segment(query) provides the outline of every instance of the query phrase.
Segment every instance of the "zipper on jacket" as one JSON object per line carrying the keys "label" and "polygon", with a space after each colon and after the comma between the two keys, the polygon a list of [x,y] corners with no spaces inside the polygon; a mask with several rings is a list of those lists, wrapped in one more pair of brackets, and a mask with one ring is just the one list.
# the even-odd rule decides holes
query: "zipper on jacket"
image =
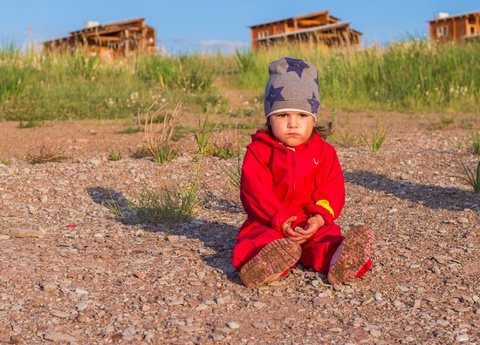
{"label": "zipper on jacket", "polygon": [[295,195],[296,187],[296,152],[294,148],[292,148],[288,147],[293,151],[292,155],[293,159],[292,160],[293,180],[292,187],[292,192],[290,200],[290,205],[291,205]]}

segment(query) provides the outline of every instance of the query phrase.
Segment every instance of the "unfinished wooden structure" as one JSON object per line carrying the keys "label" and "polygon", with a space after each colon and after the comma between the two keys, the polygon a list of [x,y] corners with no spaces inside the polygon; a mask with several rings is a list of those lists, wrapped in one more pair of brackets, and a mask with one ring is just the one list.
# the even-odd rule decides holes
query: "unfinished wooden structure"
{"label": "unfinished wooden structure", "polygon": [[360,45],[362,34],[350,27],[350,22],[343,22],[339,19],[330,15],[329,10],[313,13],[280,20],[267,23],[250,26],[251,32],[251,36],[252,50],[256,50],[262,47],[267,47],[287,43],[314,46],[319,46],[328,48],[333,47],[340,47]]}
{"label": "unfinished wooden structure", "polygon": [[128,20],[110,23],[101,25],[97,22],[87,22],[84,29],[70,32],[69,36],[64,38],[43,42],[43,46],[45,50],[50,51],[54,50],[62,52],[71,51],[81,49],[92,55],[97,55],[104,59],[112,59],[120,57],[128,57],[138,53],[156,52],[156,32],[154,28],[146,25],[144,18],[137,18]]}
{"label": "unfinished wooden structure", "polygon": [[430,31],[430,39],[440,42],[459,42],[480,41],[480,10],[479,12],[475,12],[452,15],[444,12],[437,13],[434,20],[429,21]]}

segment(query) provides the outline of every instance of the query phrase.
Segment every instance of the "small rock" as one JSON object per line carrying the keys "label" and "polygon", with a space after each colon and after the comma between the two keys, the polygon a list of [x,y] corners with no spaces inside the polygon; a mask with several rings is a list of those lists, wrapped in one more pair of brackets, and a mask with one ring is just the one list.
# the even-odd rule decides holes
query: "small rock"
{"label": "small rock", "polygon": [[55,342],[77,342],[77,339],[67,334],[58,333],[54,332],[49,332],[44,335],[44,339],[47,340]]}
{"label": "small rock", "polygon": [[59,318],[64,319],[68,318],[71,314],[67,312],[58,311],[56,310],[52,310],[50,313],[51,315],[56,317]]}
{"label": "small rock", "polygon": [[231,329],[239,329],[240,327],[241,326],[237,323],[233,321],[231,321],[227,323],[227,326]]}
{"label": "small rock", "polygon": [[457,336],[456,336],[455,340],[459,342],[464,342],[469,340],[469,336],[466,334],[461,334]]}
{"label": "small rock", "polygon": [[9,232],[10,237],[15,238],[31,238],[29,237],[37,238],[41,237],[43,234],[41,231],[28,229],[11,229]]}
{"label": "small rock", "polygon": [[215,328],[214,333],[219,334],[223,336],[229,335],[231,333],[231,329],[226,327],[222,327],[220,328]]}
{"label": "small rock", "polygon": [[136,278],[140,279],[144,279],[146,276],[147,275],[143,272],[134,272],[133,274]]}
{"label": "small rock", "polygon": [[52,292],[56,290],[57,288],[57,286],[55,284],[51,283],[46,283],[42,285],[41,286],[41,290],[45,292]]}
{"label": "small rock", "polygon": [[200,327],[192,325],[182,325],[184,326],[179,326],[178,329],[179,331],[188,332],[194,332],[200,330]]}
{"label": "small rock", "polygon": [[251,325],[255,328],[258,329],[262,329],[266,327],[267,323],[264,321],[257,321],[259,322],[255,322]]}

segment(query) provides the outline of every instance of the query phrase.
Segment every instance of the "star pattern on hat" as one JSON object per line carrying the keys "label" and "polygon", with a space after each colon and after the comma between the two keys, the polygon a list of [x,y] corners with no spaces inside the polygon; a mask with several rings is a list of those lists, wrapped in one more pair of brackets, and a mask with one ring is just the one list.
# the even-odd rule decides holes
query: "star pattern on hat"
{"label": "star pattern on hat", "polygon": [[317,114],[318,113],[319,105],[320,107],[320,102],[317,100],[314,92],[312,92],[312,98],[307,100],[311,107],[311,111],[313,114]]}
{"label": "star pattern on hat", "polygon": [[303,60],[291,58],[286,57],[285,59],[288,65],[286,72],[294,71],[299,77],[300,79],[302,76],[303,70],[309,67],[309,65],[305,62]]}
{"label": "star pattern on hat", "polygon": [[270,85],[269,93],[267,97],[266,96],[266,100],[270,102],[270,109],[276,101],[285,101],[284,97],[281,94],[282,91],[284,87],[275,88],[273,85]]}

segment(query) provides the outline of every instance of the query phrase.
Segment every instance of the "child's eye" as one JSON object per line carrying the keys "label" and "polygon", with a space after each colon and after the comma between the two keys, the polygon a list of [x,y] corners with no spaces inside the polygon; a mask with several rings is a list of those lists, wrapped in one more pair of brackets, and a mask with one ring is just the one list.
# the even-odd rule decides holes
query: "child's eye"
{"label": "child's eye", "polygon": [[284,113],[280,113],[275,115],[278,117],[288,117],[288,114]]}
{"label": "child's eye", "polygon": [[300,115],[299,113],[300,117],[307,117],[310,115],[301,113]]}

